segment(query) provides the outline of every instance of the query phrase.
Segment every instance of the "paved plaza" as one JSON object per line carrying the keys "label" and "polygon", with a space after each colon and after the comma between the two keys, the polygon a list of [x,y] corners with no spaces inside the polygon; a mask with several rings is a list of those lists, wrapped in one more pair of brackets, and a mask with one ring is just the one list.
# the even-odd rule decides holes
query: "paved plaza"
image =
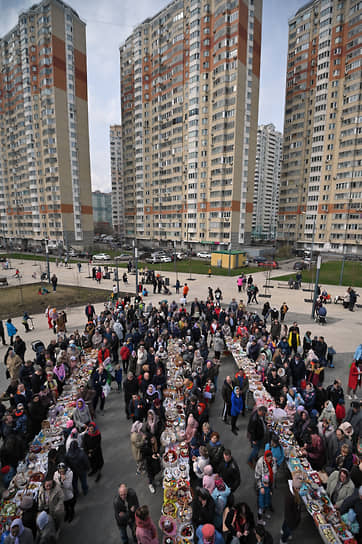
{"label": "paved plaza", "polygon": [[[90,477],[90,491],[87,497],[81,497],[76,504],[76,516],[71,525],[65,523],[59,542],[70,544],[78,542],[116,544],[121,542],[114,519],[112,501],[120,482],[124,481],[136,490],[141,504],[149,504],[153,519],[158,522],[162,500],[162,492],[158,486],[156,495],[150,495],[145,476],[137,476],[135,463],[131,455],[129,435],[130,425],[124,415],[123,394],[113,391],[106,400],[105,416],[97,419],[102,435],[105,464],[102,478],[98,484]],[[328,345],[333,345],[337,353],[334,369],[326,370],[325,385],[331,383],[336,376],[341,377],[345,387],[348,377],[348,371],[354,349],[362,340],[362,309],[357,308],[353,313],[343,309],[342,305],[328,304],[327,326],[317,325],[311,318],[311,304],[303,301],[310,296],[309,292],[291,290],[277,287],[278,282],[271,282],[276,286],[269,290],[272,299],[258,297],[259,304],[249,306],[254,311],[261,312],[264,301],[269,300],[270,304],[278,308],[285,301],[289,308],[285,321],[289,326],[295,319],[300,326],[302,338],[306,330],[311,330],[313,335],[324,335]],[[219,392],[211,410],[211,427],[221,433],[221,441],[230,448],[240,467],[242,483],[236,494],[237,499],[246,500],[256,513],[256,497],[254,487],[254,474],[245,463],[250,450],[246,437],[247,416],[239,424],[240,429],[238,437],[232,434],[229,426],[224,425],[220,418],[222,403]],[[223,303],[227,306],[233,297],[246,301],[246,293],[238,294],[235,277],[216,277],[199,276],[179,273],[180,284],[187,282],[190,288],[189,303],[196,297],[206,299],[208,286],[221,289],[223,293]],[[27,345],[27,355],[32,358],[31,341],[39,338],[48,344],[53,334],[48,328],[45,315],[34,315],[35,330],[25,334],[20,315],[12,320]],[[83,263],[80,275],[75,264],[69,269],[51,264],[51,274],[56,273],[60,284],[69,284],[96,288],[96,282],[88,278],[88,266]],[[279,542],[279,532],[282,521],[283,499],[287,475],[280,475],[278,479],[273,501],[275,512],[267,527],[273,536],[275,544]],[[22,274],[21,282],[28,283],[38,281],[32,277],[35,270],[39,279],[40,263],[13,260],[11,270],[7,271],[10,285],[18,285],[18,280],[13,277],[16,267]],[[294,543],[299,544],[308,540],[316,543],[321,541],[309,515],[304,511],[303,520],[294,537]],[[66,307],[68,319],[68,332],[78,329],[82,330],[85,324],[84,307]],[[175,272],[162,273],[170,278],[172,294],[167,296],[150,294],[149,299],[155,304],[163,299],[180,301],[174,290]],[[232,357],[223,358],[218,384],[220,389],[226,374],[236,373]],[[261,292],[264,293],[265,272],[257,272],[253,277]],[[121,281],[120,290],[129,290],[133,294],[135,290],[135,275],[129,275],[129,286],[125,288]],[[338,294],[343,295],[346,287],[324,286],[334,296]],[[5,370],[3,365],[0,371],[1,390],[6,389]],[[100,287],[112,289],[113,280],[102,280]],[[0,357],[4,358],[6,347],[0,346]],[[272,272],[274,276],[291,270],[286,269]],[[104,308],[103,304],[95,304],[97,313]]]}

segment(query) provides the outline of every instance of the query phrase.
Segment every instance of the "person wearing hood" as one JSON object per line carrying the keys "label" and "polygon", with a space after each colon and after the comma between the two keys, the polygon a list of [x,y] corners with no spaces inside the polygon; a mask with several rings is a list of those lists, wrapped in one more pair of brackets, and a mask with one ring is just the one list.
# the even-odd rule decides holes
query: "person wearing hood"
{"label": "person wearing hood", "polygon": [[231,411],[230,409],[231,417],[231,430],[234,435],[238,434],[237,432],[238,428],[236,424],[237,423],[237,419],[239,415],[243,410],[243,400],[241,395],[239,386],[235,386],[233,390],[231,397]]}
{"label": "person wearing hood", "polygon": [[83,432],[91,420],[91,416],[88,407],[83,399],[84,398],[78,398],[76,402],[76,407],[74,411],[72,417],[73,421],[79,432]]}
{"label": "person wearing hood", "polygon": [[215,525],[221,532],[222,528],[222,522],[223,514],[227,501],[227,500],[231,493],[230,489],[223,480],[222,478],[215,474],[214,477],[214,488],[211,495],[215,503]]}
{"label": "person wearing hood", "polygon": [[[70,443],[69,448],[66,455],[66,461],[73,473],[73,487],[76,498],[79,494],[78,487],[78,479],[80,480],[83,493],[84,497],[88,492],[87,473],[89,469],[89,463],[88,458],[84,451],[80,448],[78,440],[72,439]],[[72,432],[70,436],[72,438]]]}
{"label": "person wearing hood", "polygon": [[143,425],[141,421],[135,421],[132,426],[130,435],[131,445],[132,454],[136,462],[136,473],[140,475],[142,468],[143,464],[142,462],[143,458],[141,450],[146,440],[145,435],[143,431]]}
{"label": "person wearing hood", "polygon": [[340,471],[336,470],[331,473],[328,479],[327,486],[327,493],[329,496],[334,507],[340,508],[342,504],[345,499],[351,496],[354,491],[354,485],[349,476],[349,470],[342,468]]}
{"label": "person wearing hood", "polygon": [[33,536],[31,529],[24,527],[21,519],[17,518],[11,524],[10,529],[10,533],[5,539],[5,544],[33,544],[34,541]]}
{"label": "person wearing hood", "polygon": [[36,523],[38,530],[38,535],[37,544],[48,544],[54,542],[55,544],[57,534],[53,518],[49,515],[44,510],[39,513],[37,518]]}
{"label": "person wearing hood", "polygon": [[22,366],[23,362],[20,356],[16,354],[13,348],[9,348],[4,360],[7,370],[7,376],[12,380],[19,379],[20,370]]}
{"label": "person wearing hood", "polygon": [[319,423],[320,422],[325,419],[328,420],[329,423],[334,430],[337,428],[337,421],[334,407],[331,401],[327,400],[325,403],[324,407],[318,419]]}
{"label": "person wearing hood", "polygon": [[136,534],[137,544],[157,544],[159,543],[157,531],[156,527],[150,516],[148,505],[144,505],[137,508],[135,515],[136,530]]}
{"label": "person wearing hood", "polygon": [[185,434],[185,439],[187,443],[190,443],[193,437],[196,435],[197,431],[199,425],[198,422],[192,413],[190,413],[187,420],[187,424]]}
{"label": "person wearing hood", "polygon": [[208,490],[211,495],[215,487],[215,475],[213,472],[213,468],[210,463],[209,465],[204,466],[204,475],[202,481],[202,487]]}
{"label": "person wearing hood", "polygon": [[147,388],[144,394],[144,399],[147,409],[152,409],[154,402],[155,399],[160,398],[160,396],[154,385],[151,382],[147,387]]}

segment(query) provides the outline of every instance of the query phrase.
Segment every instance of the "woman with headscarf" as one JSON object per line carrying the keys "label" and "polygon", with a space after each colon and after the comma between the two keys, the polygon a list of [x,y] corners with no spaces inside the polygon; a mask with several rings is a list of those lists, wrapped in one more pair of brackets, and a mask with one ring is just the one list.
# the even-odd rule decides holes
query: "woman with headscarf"
{"label": "woman with headscarf", "polygon": [[87,473],[89,469],[89,463],[88,458],[83,449],[81,449],[77,440],[71,440],[66,456],[66,461],[73,473],[73,487],[76,498],[79,494],[78,487],[78,479],[80,480],[82,488],[83,495],[87,495],[88,491],[87,477]]}
{"label": "woman with headscarf", "polygon": [[351,496],[354,491],[354,485],[349,476],[349,471],[343,467],[340,471],[336,470],[331,473],[328,479],[327,486],[327,493],[329,496],[333,505],[337,508],[340,508],[344,500],[350,496]]}
{"label": "woman with headscarf", "polygon": [[145,434],[143,432],[143,425],[141,421],[135,421],[131,428],[131,433],[130,437],[131,441],[131,448],[133,456],[136,462],[136,473],[140,475],[142,468],[143,464],[142,462],[143,458],[142,454],[141,449],[146,440]]}
{"label": "woman with headscarf", "polygon": [[45,510],[54,520],[57,530],[59,530],[64,518],[64,494],[61,488],[54,480],[47,475],[45,480],[39,490],[38,497],[38,510],[41,511]]}
{"label": "woman with headscarf", "polygon": [[91,419],[90,413],[88,408],[83,398],[78,398],[76,402],[76,407],[73,413],[72,418],[77,429],[81,432],[86,428],[89,423]]}
{"label": "woman with headscarf", "polygon": [[152,383],[148,385],[146,390],[144,394],[144,400],[148,409],[149,409],[153,407],[154,401],[156,398],[160,398],[160,396],[154,385]]}
{"label": "woman with headscarf", "polygon": [[38,535],[37,544],[55,544],[56,540],[56,536],[57,534],[53,518],[46,512],[42,510],[38,515],[36,522],[38,530]]}
{"label": "woman with headscarf", "polygon": [[8,375],[8,377],[12,380],[19,379],[19,376],[20,370],[22,366],[22,360],[20,356],[15,353],[14,349],[10,348],[9,348],[8,352],[5,357],[5,364],[7,369]]}
{"label": "woman with headscarf", "polygon": [[101,477],[101,470],[104,464],[103,455],[101,445],[101,434],[94,422],[90,422],[88,426],[87,430],[83,437],[83,442],[84,450],[87,454],[91,469],[90,473],[87,475],[91,476],[97,473],[95,481],[98,482]]}
{"label": "woman with headscarf", "polygon": [[23,525],[21,519],[17,518],[11,524],[10,529],[10,533],[5,539],[5,544],[33,544],[34,541],[32,531],[28,528]]}
{"label": "woman with headscarf", "polygon": [[334,430],[336,430],[337,426],[337,422],[336,418],[335,409],[332,402],[329,400],[327,400],[324,405],[324,407],[318,419],[319,422],[323,421],[324,419],[328,420],[329,423],[333,429]]}
{"label": "woman with headscarf", "polygon": [[313,469],[318,471],[323,468],[326,460],[324,443],[321,437],[319,436],[317,428],[314,424],[310,424],[307,429],[306,437],[305,438],[304,451]]}
{"label": "woman with headscarf", "polygon": [[66,377],[66,368],[62,360],[57,360],[56,364],[53,370],[54,376],[58,383],[58,389],[60,395],[62,392]]}
{"label": "woman with headscarf", "polygon": [[156,438],[157,442],[159,440],[160,432],[160,424],[159,419],[156,415],[153,409],[149,409],[147,413],[145,428],[146,433]]}
{"label": "woman with headscarf", "polygon": [[257,462],[255,468],[255,477],[258,494],[258,517],[259,521],[262,521],[262,517],[266,509],[271,507],[271,496],[273,488],[275,484],[275,477],[277,469],[277,465],[271,450],[266,450],[263,457],[260,457]]}
{"label": "woman with headscarf", "polygon": [[57,470],[54,475],[54,481],[59,485],[63,492],[64,498],[64,504],[65,516],[64,521],[71,523],[74,517],[74,510],[76,499],[74,496],[73,485],[73,474],[72,470],[65,465],[65,463],[59,463]]}
{"label": "woman with headscarf", "polygon": [[223,531],[225,536],[225,542],[229,544],[233,538],[238,539],[240,543],[245,544],[250,542],[254,542],[253,537],[253,530],[255,526],[254,516],[248,504],[243,502],[229,508],[228,509],[224,518],[224,523],[225,531]]}
{"label": "woman with headscarf", "polygon": [[185,439],[187,443],[190,443],[196,434],[198,427],[198,421],[197,421],[192,413],[190,413],[188,418],[187,423],[185,434]]}
{"label": "woman with headscarf", "polygon": [[304,410],[302,406],[299,406],[297,410],[292,428],[292,431],[298,443],[302,446],[305,442],[306,433],[310,420],[308,412]]}

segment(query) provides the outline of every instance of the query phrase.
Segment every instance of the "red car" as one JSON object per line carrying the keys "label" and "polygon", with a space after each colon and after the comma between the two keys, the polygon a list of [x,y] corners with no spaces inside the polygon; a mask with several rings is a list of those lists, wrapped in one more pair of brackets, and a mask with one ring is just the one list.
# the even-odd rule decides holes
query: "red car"
{"label": "red car", "polygon": [[278,265],[277,261],[266,261],[262,262],[258,262],[258,267],[269,268],[274,269],[278,269],[279,267],[279,263]]}

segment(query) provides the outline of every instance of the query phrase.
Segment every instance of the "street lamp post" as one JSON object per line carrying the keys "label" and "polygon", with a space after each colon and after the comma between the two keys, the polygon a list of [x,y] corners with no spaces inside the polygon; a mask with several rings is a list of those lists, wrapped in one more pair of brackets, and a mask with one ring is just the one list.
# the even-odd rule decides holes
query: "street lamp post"
{"label": "street lamp post", "polygon": [[231,242],[229,243],[228,252],[228,276],[232,275],[231,274]]}
{"label": "street lamp post", "polygon": [[136,291],[136,296],[138,296],[138,249],[137,249],[135,240],[133,240],[134,258],[136,278],[136,286],[135,293]]}
{"label": "street lamp post", "polygon": [[175,283],[178,279],[177,264],[176,245],[176,242],[174,242],[174,261],[175,277]]}
{"label": "street lamp post", "polygon": [[47,271],[48,282],[49,284],[51,283],[50,276],[50,271],[49,254],[48,239],[45,239],[45,247],[46,253]]}
{"label": "street lamp post", "polygon": [[317,260],[316,275],[314,289],[313,303],[312,308],[312,312],[311,316],[313,320],[314,319],[316,302],[318,297],[318,291],[319,279],[321,263],[321,257],[319,254]]}

